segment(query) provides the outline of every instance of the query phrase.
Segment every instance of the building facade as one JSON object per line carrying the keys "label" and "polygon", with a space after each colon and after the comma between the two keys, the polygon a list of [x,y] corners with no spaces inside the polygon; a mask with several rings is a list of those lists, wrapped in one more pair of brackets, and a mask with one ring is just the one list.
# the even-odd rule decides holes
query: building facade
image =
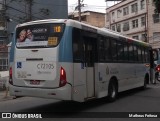
{"label": "building facade", "polygon": [[148,2],[148,33],[147,33],[148,35],[149,43],[151,43],[154,49],[155,48],[160,48],[160,12],[159,14],[155,14],[154,11],[155,7],[154,6],[153,0],[147,0]]}
{"label": "building facade", "polygon": [[67,19],[68,17],[68,0],[5,0],[6,2],[6,7],[7,7],[5,16],[6,16],[8,20],[7,24],[7,28],[8,34],[11,34],[14,30],[14,29],[17,24],[25,22],[34,20],[51,19]]}
{"label": "building facade", "polygon": [[68,0],[0,0],[0,71],[4,71],[8,70],[8,56],[9,52],[7,44],[8,45],[12,40],[13,32],[15,28],[16,25],[21,23],[34,20],[51,19],[64,19],[68,18]]}
{"label": "building facade", "polygon": [[7,37],[6,25],[5,16],[4,17],[5,13],[4,0],[0,0],[0,45],[6,44],[5,43],[5,41]]}
{"label": "building facade", "polygon": [[160,18],[158,13],[158,15],[154,13],[154,9],[155,9],[154,5],[153,0],[124,0],[119,3],[106,9],[106,25],[104,25],[108,28],[121,33],[130,37],[143,41],[148,42],[152,44],[154,48],[160,48],[160,44],[159,42],[159,46],[154,46],[154,43],[159,41],[160,43]]}
{"label": "building facade", "polygon": [[[99,27],[101,28],[105,26],[105,14],[103,13],[91,11],[85,11],[81,12],[81,22],[94,26]],[[71,13],[69,16],[70,19],[73,19],[78,21],[79,19],[79,15],[76,11],[76,13]]]}
{"label": "building facade", "polygon": [[8,54],[7,39],[8,41],[7,36],[7,31],[6,24],[5,15],[4,17],[5,13],[4,0],[0,0],[0,71],[4,71],[8,70]]}

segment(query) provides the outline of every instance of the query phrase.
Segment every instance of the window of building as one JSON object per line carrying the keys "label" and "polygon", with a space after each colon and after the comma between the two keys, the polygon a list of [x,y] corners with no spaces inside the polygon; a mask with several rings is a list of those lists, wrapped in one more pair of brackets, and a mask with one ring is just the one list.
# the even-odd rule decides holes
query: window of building
{"label": "window of building", "polygon": [[141,6],[141,10],[144,9],[145,9],[145,0],[141,0],[141,4],[140,2]]}
{"label": "window of building", "polygon": [[81,19],[81,21],[87,21],[87,17],[86,16],[82,16]]}
{"label": "window of building", "polygon": [[5,27],[5,22],[4,21],[0,21],[0,27]]}
{"label": "window of building", "polygon": [[123,8],[123,14],[124,16],[129,14],[129,10],[128,7],[124,7],[126,8]]}
{"label": "window of building", "polygon": [[137,35],[131,37],[134,39],[135,39],[139,40],[139,36]]}
{"label": "window of building", "polygon": [[128,31],[129,29],[129,22],[125,22],[123,25],[123,31]]}
{"label": "window of building", "polygon": [[106,13],[106,21],[109,21],[109,13]]}
{"label": "window of building", "polygon": [[147,34],[142,34],[141,37],[142,42],[143,41],[148,41],[146,40],[147,38]]}
{"label": "window of building", "polygon": [[0,45],[3,45],[4,44],[4,40],[0,40]]}
{"label": "window of building", "polygon": [[138,26],[138,19],[134,20],[132,22],[132,28],[137,28]]}
{"label": "window of building", "polygon": [[115,25],[112,25],[112,30],[115,31]]}
{"label": "window of building", "polygon": [[110,28],[107,24],[105,27],[106,29],[110,29]]}
{"label": "window of building", "polygon": [[141,26],[145,26],[146,22],[146,21],[145,17],[141,17]]}
{"label": "window of building", "polygon": [[112,20],[114,23],[115,19],[115,14],[116,13],[112,12]]}
{"label": "window of building", "polygon": [[159,23],[160,21],[160,13],[158,14],[153,14],[153,22],[155,23]]}
{"label": "window of building", "polygon": [[117,32],[121,32],[121,24],[117,24]]}
{"label": "window of building", "polygon": [[4,71],[8,70],[8,58],[1,58],[0,61],[0,71]]}
{"label": "window of building", "polygon": [[138,7],[137,3],[133,4],[131,6],[131,12],[133,13],[138,11]]}
{"label": "window of building", "polygon": [[154,32],[153,35],[153,40],[156,41],[160,41],[160,32]]}
{"label": "window of building", "polygon": [[117,18],[119,18],[121,14],[121,10],[119,10],[121,9],[117,10]]}

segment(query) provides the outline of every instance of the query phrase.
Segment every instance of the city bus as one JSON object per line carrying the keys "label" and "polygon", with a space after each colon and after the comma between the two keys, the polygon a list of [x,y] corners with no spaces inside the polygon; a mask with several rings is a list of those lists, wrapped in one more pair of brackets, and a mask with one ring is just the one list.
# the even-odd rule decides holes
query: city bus
{"label": "city bus", "polygon": [[107,29],[94,27],[80,22],[68,19],[49,19],[47,20],[40,20],[23,23],[16,26],[12,43],[10,55],[10,68],[9,72],[10,94],[14,96],[25,96],[56,99],[61,100],[68,100],[80,102],[84,102],[88,100],[106,97],[110,101],[114,101],[117,97],[118,93],[127,90],[139,87],[145,88],[151,82],[152,78],[151,70],[153,63],[152,47],[147,43],[133,39]]}

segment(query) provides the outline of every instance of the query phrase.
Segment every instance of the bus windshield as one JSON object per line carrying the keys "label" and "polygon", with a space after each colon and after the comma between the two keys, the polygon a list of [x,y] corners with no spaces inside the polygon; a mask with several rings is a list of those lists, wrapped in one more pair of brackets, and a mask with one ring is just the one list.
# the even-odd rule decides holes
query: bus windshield
{"label": "bus windshield", "polygon": [[46,48],[50,47],[54,47],[58,45],[61,39],[65,28],[65,24],[58,23],[54,24],[47,24],[49,23],[45,24],[37,24],[25,26],[19,27],[16,30],[16,44],[17,48],[27,48],[44,47]]}

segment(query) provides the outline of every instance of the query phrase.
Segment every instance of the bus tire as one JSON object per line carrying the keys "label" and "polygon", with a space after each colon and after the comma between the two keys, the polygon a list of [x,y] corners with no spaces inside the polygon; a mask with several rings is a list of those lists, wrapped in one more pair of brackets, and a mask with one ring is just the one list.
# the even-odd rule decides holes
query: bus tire
{"label": "bus tire", "polygon": [[108,87],[108,98],[109,102],[114,102],[116,100],[118,93],[118,85],[115,80],[111,80]]}

